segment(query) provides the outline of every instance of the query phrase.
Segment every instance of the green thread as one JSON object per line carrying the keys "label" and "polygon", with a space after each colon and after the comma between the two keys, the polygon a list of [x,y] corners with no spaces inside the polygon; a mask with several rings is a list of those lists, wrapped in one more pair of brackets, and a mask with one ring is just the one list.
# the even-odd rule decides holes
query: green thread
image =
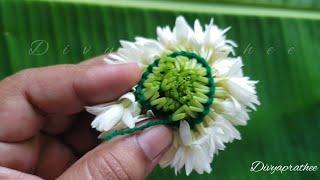
{"label": "green thread", "polygon": [[102,139],[105,141],[111,140],[112,138],[116,136],[123,135],[131,134],[136,132],[141,131],[147,128],[158,125],[163,125],[170,124],[173,122],[169,119],[164,119],[162,120],[152,121],[148,122],[145,124],[139,127],[132,128],[120,130],[115,130],[109,133],[103,135],[103,136],[99,138]]}
{"label": "green thread", "polygon": [[[211,68],[205,59],[198,55],[192,52],[182,51],[178,51],[157,59],[145,69],[135,91],[135,95],[138,102],[143,106],[144,110],[153,110],[157,116],[165,117],[163,120],[151,121],[139,127],[129,129],[115,130],[102,136],[101,139],[107,141],[116,136],[130,134],[137,132],[156,125],[169,125],[173,127],[179,127],[179,120],[186,118],[191,128],[194,128],[196,124],[201,123],[205,117],[209,112],[214,99],[215,89],[214,80],[212,75]],[[170,81],[170,77],[180,77],[179,74],[171,70],[167,75],[168,79],[163,78],[169,82],[159,82],[161,81],[160,77],[155,76],[151,73],[166,71],[168,69],[161,69],[161,67],[167,68],[172,68],[172,64],[176,64],[173,68],[179,68],[180,65],[186,62],[185,58],[191,61],[196,59],[196,63],[201,65],[201,67],[197,67],[198,71],[194,72],[188,70],[184,71],[181,71],[186,79],[174,81]],[[185,82],[197,74],[199,75],[196,78],[198,82],[194,82],[192,85]],[[195,96],[188,97],[190,86],[192,86],[195,90]],[[154,88],[154,82],[159,86],[168,91],[159,93],[159,89]],[[151,75],[154,81],[151,81],[152,83],[148,84],[148,79]],[[174,111],[174,114],[167,115],[169,111]],[[184,102],[188,102],[189,106],[185,105]],[[168,99],[167,97],[173,98],[173,100]],[[200,71],[203,68],[205,72]],[[160,63],[168,63],[164,65]],[[176,85],[175,88],[171,86]],[[182,99],[179,99],[182,95]]]}

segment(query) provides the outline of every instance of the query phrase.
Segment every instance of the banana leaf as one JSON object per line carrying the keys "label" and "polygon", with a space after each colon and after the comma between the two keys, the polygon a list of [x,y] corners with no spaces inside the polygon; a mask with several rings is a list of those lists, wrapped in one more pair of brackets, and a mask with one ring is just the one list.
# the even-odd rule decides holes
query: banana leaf
{"label": "banana leaf", "polygon": [[187,177],[183,171],[176,177],[172,169],[162,170],[158,168],[150,175],[149,179],[269,179],[320,179],[319,170],[314,172],[288,172],[271,174],[270,172],[250,172],[251,163],[258,161],[278,165],[300,164],[319,165],[320,157],[320,141],[318,141],[320,125],[320,24],[320,1],[314,0],[281,0],[277,1],[257,0],[236,1],[232,0],[204,0],[198,1],[178,0],[174,1],[118,0],[101,1],[93,0],[0,0],[0,79],[26,68],[66,63],[76,63],[91,57],[115,50],[119,47],[119,39],[133,40],[135,36],[156,37],[155,30],[157,26],[173,25],[176,15],[184,15],[191,24],[196,18],[206,24],[213,16],[215,21],[221,28],[232,27],[227,36],[238,43],[236,54],[243,56],[245,74],[259,81],[257,87],[259,98],[262,104],[256,112],[251,113],[251,119],[247,126],[240,128],[243,140],[228,144],[226,150],[221,152],[214,158],[212,174],[200,175],[194,173]]}
{"label": "banana leaf", "polygon": [[[305,9],[311,9],[309,10],[315,9],[319,9],[320,7],[320,1],[314,0],[240,0],[242,1],[236,0],[199,0],[196,2],[215,3],[221,3],[230,4],[243,5],[260,6],[269,7],[267,6],[276,7],[286,8]],[[185,1],[192,2],[192,0],[174,0],[174,1],[181,2]],[[173,0],[166,0],[168,1],[172,1]],[[160,1],[162,0],[158,0]]]}

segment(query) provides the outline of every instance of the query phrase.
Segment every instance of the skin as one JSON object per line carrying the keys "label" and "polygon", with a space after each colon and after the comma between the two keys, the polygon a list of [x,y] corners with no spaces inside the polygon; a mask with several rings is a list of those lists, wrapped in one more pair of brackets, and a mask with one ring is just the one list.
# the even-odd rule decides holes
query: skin
{"label": "skin", "polygon": [[139,81],[141,73],[136,64],[109,65],[104,62],[102,57],[97,57],[76,65],[62,65],[24,70],[14,75],[0,81],[0,179],[94,179],[145,179],[158,162],[165,151],[172,142],[172,133],[169,128],[162,126],[156,127],[128,136],[118,137],[111,141],[100,143],[97,139],[98,134],[89,126],[94,117],[84,112],[84,106],[108,102],[116,99],[129,90]]}

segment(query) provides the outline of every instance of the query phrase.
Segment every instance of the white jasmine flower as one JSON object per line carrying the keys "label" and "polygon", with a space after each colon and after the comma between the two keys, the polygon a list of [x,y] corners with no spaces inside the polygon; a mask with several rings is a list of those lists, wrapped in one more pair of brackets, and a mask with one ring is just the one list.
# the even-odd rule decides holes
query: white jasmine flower
{"label": "white jasmine flower", "polygon": [[236,125],[246,125],[248,120],[249,120],[249,116],[245,107],[241,105],[238,101],[231,97],[230,98],[215,104],[214,103],[214,107],[215,111],[228,120],[232,123]]}
{"label": "white jasmine flower", "polygon": [[[118,101],[86,109],[92,113],[98,115],[91,125],[95,128],[106,133],[114,129],[126,130],[124,124],[130,128],[144,117],[151,115],[157,117],[159,112],[166,123],[173,126],[174,134],[173,142],[171,146],[162,158],[160,163],[161,167],[171,166],[177,174],[184,166],[188,176],[193,170],[200,174],[204,172],[211,173],[210,165],[218,151],[225,149],[225,144],[241,138],[240,134],[234,126],[239,125],[246,125],[249,118],[248,112],[255,109],[259,103],[255,87],[257,81],[253,81],[244,76],[242,69],[243,63],[241,57],[230,57],[234,52],[236,45],[233,41],[227,39],[225,33],[231,28],[221,29],[213,23],[213,19],[206,25],[202,27],[199,20],[195,20],[193,29],[183,17],[179,16],[176,20],[175,25],[172,29],[168,26],[157,28],[157,39],[151,39],[136,37],[135,42],[121,41],[121,47],[118,51],[107,56],[105,60],[109,63],[118,63],[137,62],[144,72],[141,80],[137,85],[124,105],[121,98]],[[142,110],[138,107],[140,102]]]}
{"label": "white jasmine flower", "polygon": [[247,77],[233,77],[226,80],[224,85],[226,88],[234,98],[238,100],[240,103],[253,109],[255,109],[255,104],[259,104],[259,102],[257,98],[255,88],[255,83],[256,85],[257,81],[252,81]]}
{"label": "white jasmine flower", "polygon": [[140,114],[141,109],[139,103],[135,102],[135,97],[133,93],[130,92],[120,97],[118,101],[99,105],[90,107],[86,107],[86,110],[90,113],[96,115],[96,117],[92,123],[91,126],[101,132],[110,130],[117,125],[122,124],[122,123],[128,127],[132,129],[135,125],[135,123],[138,119]]}
{"label": "white jasmine flower", "polygon": [[186,174],[189,175],[194,168],[201,175],[204,171],[209,173],[211,171],[210,162],[210,161],[212,154],[208,151],[209,149],[202,147],[205,146],[205,142],[209,140],[209,138],[207,137],[202,137],[196,140],[194,136],[193,138],[192,132],[188,123],[188,122],[184,121],[180,121],[179,133],[180,141],[181,145],[178,147],[177,151],[172,159],[171,166],[175,168],[176,174],[178,170],[179,170],[185,165],[186,170]]}
{"label": "white jasmine flower", "polygon": [[140,67],[144,67],[152,63],[154,57],[160,55],[160,54],[163,50],[163,48],[161,44],[154,40],[145,38],[140,38],[139,37],[135,38],[136,42],[134,43],[126,41],[120,41],[121,46],[123,47],[118,50],[118,53],[111,53],[105,60],[109,63],[117,63],[136,62]]}

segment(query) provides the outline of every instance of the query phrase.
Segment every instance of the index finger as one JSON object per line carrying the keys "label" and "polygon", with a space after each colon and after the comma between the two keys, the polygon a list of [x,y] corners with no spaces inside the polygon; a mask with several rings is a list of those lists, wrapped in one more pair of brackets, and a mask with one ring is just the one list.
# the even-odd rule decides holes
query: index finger
{"label": "index finger", "polygon": [[27,139],[33,136],[42,126],[45,121],[45,116],[49,114],[58,114],[69,115],[82,111],[84,105],[91,105],[97,103],[107,102],[116,98],[127,91],[136,84],[140,77],[140,70],[136,64],[129,64],[113,65],[102,64],[98,65],[62,65],[33,69],[25,70],[0,82],[0,141],[19,141]]}

